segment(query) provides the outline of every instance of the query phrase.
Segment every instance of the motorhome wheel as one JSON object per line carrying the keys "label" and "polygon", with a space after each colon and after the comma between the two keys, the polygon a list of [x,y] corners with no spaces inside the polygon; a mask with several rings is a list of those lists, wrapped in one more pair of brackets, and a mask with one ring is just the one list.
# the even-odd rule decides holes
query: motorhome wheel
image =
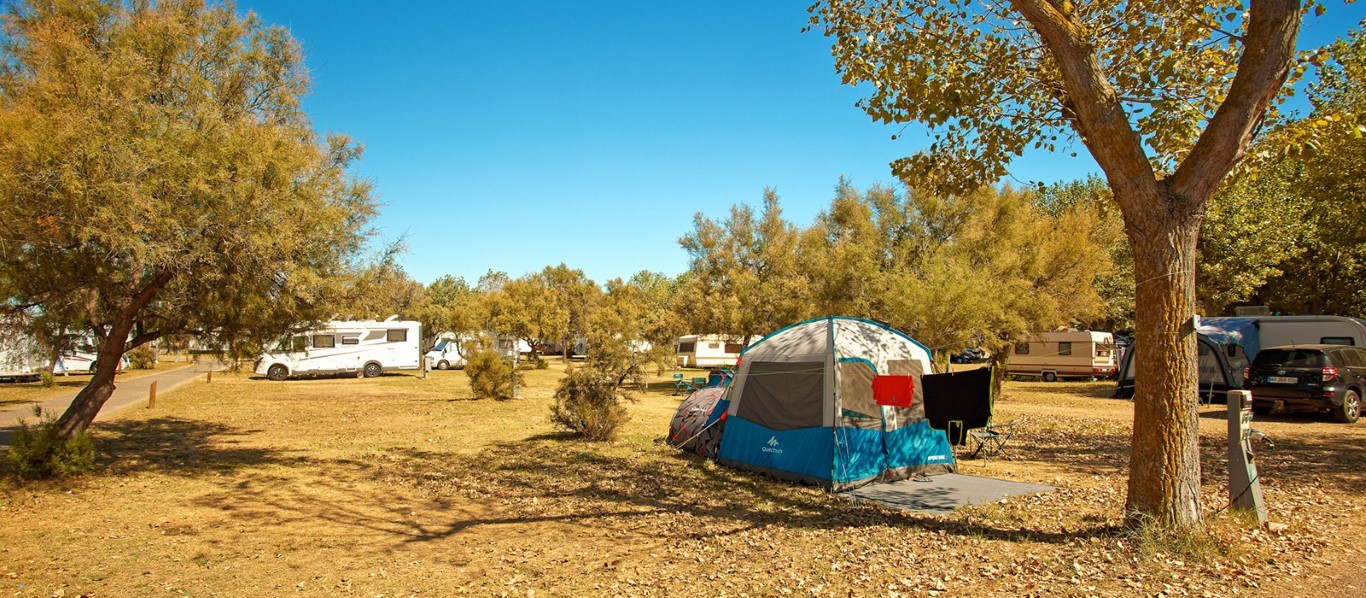
{"label": "motorhome wheel", "polygon": [[437,370],[445,370],[449,369],[449,362],[445,360],[442,360],[437,363]]}
{"label": "motorhome wheel", "polygon": [[288,376],[288,368],[282,364],[273,364],[268,370],[267,375],[269,379],[278,381],[285,380]]}
{"label": "motorhome wheel", "polygon": [[1050,371],[1046,371],[1042,373],[1042,380],[1046,382],[1055,382],[1058,378],[1055,372]]}
{"label": "motorhome wheel", "polygon": [[371,378],[380,376],[382,372],[380,365],[372,362],[365,365],[364,370],[363,368],[364,377]]}

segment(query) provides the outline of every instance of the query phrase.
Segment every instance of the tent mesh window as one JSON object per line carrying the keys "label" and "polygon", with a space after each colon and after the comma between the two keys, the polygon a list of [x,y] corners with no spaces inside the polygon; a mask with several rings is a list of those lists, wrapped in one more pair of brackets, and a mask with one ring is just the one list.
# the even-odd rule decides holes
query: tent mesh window
{"label": "tent mesh window", "polygon": [[736,413],[739,417],[773,430],[787,430],[822,426],[824,374],[824,364],[817,362],[751,362]]}
{"label": "tent mesh window", "polygon": [[921,364],[917,361],[909,359],[892,359],[887,362],[890,375],[913,376],[915,381],[912,404],[911,408],[889,408],[889,419],[886,425],[888,431],[892,430],[912,422],[917,422],[924,419],[924,398],[921,378],[924,374]]}
{"label": "tent mesh window", "polygon": [[883,429],[882,410],[873,397],[872,384],[876,373],[868,363],[861,361],[849,361],[839,363],[840,374],[841,426],[877,430]]}

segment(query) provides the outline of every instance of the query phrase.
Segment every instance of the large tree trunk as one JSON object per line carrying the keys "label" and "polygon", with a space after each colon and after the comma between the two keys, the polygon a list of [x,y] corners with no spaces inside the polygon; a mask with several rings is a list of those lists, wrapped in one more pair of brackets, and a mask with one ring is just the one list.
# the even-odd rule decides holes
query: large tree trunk
{"label": "large tree trunk", "polygon": [[1126,517],[1130,526],[1149,522],[1181,528],[1193,528],[1202,525],[1198,436],[1196,334],[1193,326],[1196,246],[1201,219],[1198,213],[1177,214],[1155,209],[1127,228],[1134,254],[1137,304],[1136,317],[1134,421]]}
{"label": "large tree trunk", "polygon": [[61,438],[68,438],[87,429],[115,389],[115,378],[121,359],[127,348],[135,314],[146,302],[141,296],[150,297],[155,289],[139,294],[133,305],[122,310],[109,329],[108,334],[99,348],[91,381],[80,391],[71,404],[55,424]]}

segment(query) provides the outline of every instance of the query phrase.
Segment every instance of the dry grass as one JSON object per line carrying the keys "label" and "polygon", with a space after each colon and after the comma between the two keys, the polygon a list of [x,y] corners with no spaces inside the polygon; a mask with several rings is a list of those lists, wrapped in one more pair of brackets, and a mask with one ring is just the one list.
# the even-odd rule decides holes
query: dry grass
{"label": "dry grass", "polygon": [[[0,588],[19,595],[244,595],[298,593],[321,595],[646,595],[903,594],[1102,595],[1361,594],[1360,563],[1366,425],[1347,427],[1305,417],[1260,425],[1277,443],[1262,467],[1273,519],[1291,524],[1283,535],[1250,530],[1227,514],[1212,515],[1209,535],[1186,548],[1119,530],[1127,463],[1128,402],[1096,398],[1104,383],[1011,383],[998,406],[998,420],[1033,417],[1013,442],[1015,461],[963,462],[964,472],[1059,485],[1063,490],[966,509],[945,517],[915,515],[859,504],[809,488],[740,472],[677,453],[660,442],[679,398],[667,394],[672,382],[661,378],[630,407],[633,419],[615,443],[585,443],[554,433],[547,416],[560,366],[530,372],[521,400],[472,401],[463,372],[434,372],[428,380],[413,375],[276,382],[226,374],[161,396],[156,411],[134,409],[94,428],[104,458],[97,474],[69,484],[5,485],[0,491]],[[1207,507],[1211,513],[1224,501],[1222,419],[1202,417]]]}

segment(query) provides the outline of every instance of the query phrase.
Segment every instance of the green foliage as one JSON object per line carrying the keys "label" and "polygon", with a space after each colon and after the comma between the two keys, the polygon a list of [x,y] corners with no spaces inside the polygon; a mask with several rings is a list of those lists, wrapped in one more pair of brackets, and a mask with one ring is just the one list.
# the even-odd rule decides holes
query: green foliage
{"label": "green foliage", "polygon": [[1071,213],[1090,212],[1095,216],[1095,222],[1088,235],[1108,256],[1109,268],[1099,267],[1094,285],[1101,302],[1100,310],[1091,319],[1077,322],[1088,328],[1113,331],[1132,331],[1134,327],[1135,307],[1135,288],[1133,252],[1125,234],[1123,218],[1109,188],[1101,178],[1091,175],[1085,179],[1059,183],[1041,188],[1032,202],[1036,209],[1051,218],[1065,218]]}
{"label": "green foliage", "polygon": [[458,334],[470,334],[479,332],[483,328],[479,316],[479,293],[467,283],[464,279],[447,275],[437,279],[426,287],[427,302],[424,313],[420,316],[425,331],[431,334],[438,334],[442,332],[452,332]]}
{"label": "green foliage", "polygon": [[465,372],[468,377],[471,388],[477,398],[486,399],[506,400],[514,397],[514,384],[520,386],[525,384],[521,371],[516,371],[510,362],[496,350],[486,347],[489,343],[469,343],[467,347]]}
{"label": "green foliage", "polygon": [[[482,305],[490,329],[526,341],[532,348],[534,358],[539,346],[559,340],[567,334],[570,315],[569,307],[559,301],[547,278],[538,273],[524,276],[514,280],[507,280],[503,274],[482,298]],[[481,287],[485,281],[481,280]]]}
{"label": "green foliage", "polygon": [[555,394],[555,402],[551,407],[551,421],[557,427],[576,434],[585,439],[595,441],[606,441],[615,439],[619,430],[629,419],[629,412],[621,403],[619,392],[620,381],[603,372],[591,367],[573,369],[561,382]]}
{"label": "green foliage", "polygon": [[[1103,321],[1109,316],[1105,300],[1123,301],[1123,297],[1101,297],[1096,290],[1112,273],[1110,252],[1121,234],[1117,216],[1108,217],[1093,201],[1057,206],[1050,212],[1034,208],[1035,193],[986,187],[967,194],[943,195],[918,189],[903,193],[877,186],[862,194],[842,179],[830,205],[811,226],[799,229],[781,221],[776,196],[768,196],[766,226],[754,227],[744,207],[735,207],[724,225],[699,216],[695,231],[683,240],[694,262],[678,300],[686,306],[679,313],[695,329],[739,336],[764,334],[807,317],[830,314],[851,315],[885,321],[937,349],[952,351],[968,346],[983,346],[999,352],[1022,335],[1080,322]],[[760,251],[772,237],[780,239],[781,252]],[[759,257],[737,260],[746,250]]]}
{"label": "green foliage", "polygon": [[1366,104],[1366,35],[1358,28],[1345,39],[1333,45],[1328,53],[1331,60],[1325,64],[1311,93],[1314,109],[1310,114],[1269,138],[1262,156],[1276,157],[1272,150],[1285,146],[1301,148],[1294,155],[1284,157],[1258,172],[1259,184],[1281,188],[1280,202],[1271,201],[1289,212],[1285,221],[1275,219],[1265,235],[1284,234],[1282,245],[1292,239],[1297,250],[1276,265],[1281,275],[1269,278],[1257,297],[1277,311],[1289,313],[1321,313],[1360,316],[1366,313],[1366,296],[1357,282],[1366,278],[1366,212],[1359,208],[1366,203],[1366,180],[1361,175],[1361,165],[1366,162],[1366,115],[1360,107]]}
{"label": "green foliage", "polygon": [[679,240],[690,259],[690,271],[679,297],[680,312],[696,333],[721,333],[751,339],[803,318],[812,312],[802,298],[807,295],[807,281],[797,255],[800,237],[796,227],[783,218],[779,199],[774,189],[765,189],[762,212],[757,215],[750,205],[734,205],[725,221],[711,220],[701,213],[694,215],[694,230]]}
{"label": "green foliage", "polygon": [[49,370],[45,369],[39,373],[41,387],[50,388],[55,387],[56,383],[55,375]]}
{"label": "green foliage", "polygon": [[562,263],[560,265],[543,269],[539,276],[543,280],[558,304],[564,307],[567,313],[562,335],[556,339],[547,339],[557,341],[566,349],[588,335],[589,322],[601,299],[603,293],[601,288],[580,270],[570,268]]}
{"label": "green foliage", "polygon": [[150,3],[107,0],[47,0],[14,3],[5,14],[0,44],[0,209],[0,238],[0,286],[7,304],[33,306],[35,337],[47,328],[89,329],[117,354],[165,335],[213,332],[219,342],[242,338],[270,338],[296,324],[325,318],[339,293],[340,274],[363,245],[375,207],[369,185],[347,174],[361,149],[344,136],[320,138],[299,105],[309,86],[299,45],[283,27],[265,27],[254,15],[238,15],[232,5],[183,0]]}
{"label": "green foliage", "polygon": [[7,454],[11,473],[23,479],[39,479],[74,476],[88,471],[94,464],[94,445],[91,435],[84,430],[67,438],[62,438],[52,417],[36,406],[33,413],[39,420],[33,424],[20,420],[20,427],[13,435]]}
{"label": "green foliage", "polygon": [[[811,7],[810,24],[832,39],[835,64],[844,84],[861,86],[869,94],[856,104],[874,120],[883,123],[925,123],[933,135],[927,149],[893,163],[893,171],[904,180],[947,191],[960,191],[995,182],[1006,174],[1007,165],[1026,150],[1073,151],[1077,140],[1091,145],[1101,140],[1080,138],[1079,103],[1059,66],[1058,44],[1040,44],[1040,13],[1063,22],[1103,67],[1104,84],[1142,141],[1158,173],[1173,173],[1228,94],[1245,43],[1249,12],[1241,0],[1209,0],[1197,3],[1142,0],[1123,2],[884,2],[877,0],[821,0]],[[1295,78],[1303,72],[1304,62],[1292,69]]]}
{"label": "green foliage", "polygon": [[1293,263],[1312,241],[1315,219],[1312,213],[1313,206],[1295,186],[1303,183],[1298,164],[1287,162],[1264,164],[1235,178],[1212,198],[1202,230],[1199,252],[1197,296],[1206,313],[1213,315],[1229,314],[1233,305],[1252,301],[1262,287],[1283,274],[1282,267]]}
{"label": "green foliage", "polygon": [[534,364],[534,369],[539,370],[544,370],[549,368],[549,363],[547,360],[538,358]]}
{"label": "green foliage", "polygon": [[156,365],[156,352],[150,347],[145,345],[128,352],[129,364],[130,369],[138,369],[142,370],[149,369],[154,369]]}

